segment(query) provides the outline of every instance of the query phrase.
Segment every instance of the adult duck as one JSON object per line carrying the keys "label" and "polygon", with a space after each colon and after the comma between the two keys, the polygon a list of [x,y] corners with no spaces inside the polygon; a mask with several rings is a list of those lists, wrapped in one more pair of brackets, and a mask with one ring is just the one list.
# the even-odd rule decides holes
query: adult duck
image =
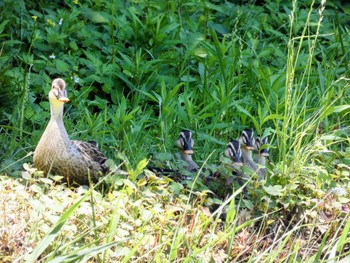
{"label": "adult duck", "polygon": [[97,182],[99,178],[109,172],[106,162],[107,158],[100,151],[96,143],[72,140],[70,140],[64,125],[63,118],[63,114],[64,104],[69,101],[67,94],[65,81],[60,78],[53,80],[49,96],[51,116],[50,120],[34,152],[34,165],[38,170],[42,170],[46,174],[57,174],[63,176],[65,180],[69,184],[76,183],[81,185],[89,183],[89,175],[93,182]]}

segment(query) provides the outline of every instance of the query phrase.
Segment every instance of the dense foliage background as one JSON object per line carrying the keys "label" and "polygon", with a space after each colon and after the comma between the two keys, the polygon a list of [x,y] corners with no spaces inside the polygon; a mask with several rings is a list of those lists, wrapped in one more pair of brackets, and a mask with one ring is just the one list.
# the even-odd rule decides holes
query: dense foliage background
{"label": "dense foliage background", "polygon": [[[49,105],[47,97],[52,79],[62,76],[68,84],[68,95],[71,101],[65,108],[65,125],[72,139],[96,140],[109,158],[124,163],[124,168],[132,172],[131,183],[147,176],[138,164],[147,157],[155,165],[173,168],[177,166],[175,141],[181,129],[186,128],[193,131],[196,144],[194,158],[209,171],[220,172],[225,176],[231,176],[229,172],[220,169],[223,151],[230,138],[237,138],[244,128],[253,128],[257,134],[268,135],[271,143],[270,152],[269,176],[265,186],[253,184],[247,197],[241,199],[243,208],[254,211],[251,218],[278,211],[271,219],[279,218],[286,223],[300,209],[314,219],[311,209],[326,209],[337,222],[331,222],[340,234],[344,228],[341,222],[349,212],[349,171],[350,159],[349,136],[349,116],[350,6],[344,1],[209,1],[202,0],[164,1],[77,1],[6,1],[0,1],[0,156],[0,173],[5,179],[23,176],[23,163],[32,163],[31,155],[49,119]],[[200,206],[220,205],[225,200],[214,195],[223,185],[214,185],[209,190],[213,193],[203,197],[199,191]],[[167,182],[171,187],[168,194],[155,202],[168,203],[172,196],[189,193],[175,183]],[[331,197],[329,190],[340,188],[346,192],[345,197]],[[189,250],[175,251],[170,260],[186,255]],[[329,254],[320,252],[305,254],[319,257]],[[332,233],[332,244],[336,243],[339,235]],[[195,186],[194,190],[205,190],[201,184]],[[124,182],[118,187],[131,187]],[[324,203],[322,207],[318,206],[321,199]],[[230,254],[231,258],[242,254]],[[299,252],[295,258],[303,258]],[[187,186],[191,189],[193,185],[187,182]]]}

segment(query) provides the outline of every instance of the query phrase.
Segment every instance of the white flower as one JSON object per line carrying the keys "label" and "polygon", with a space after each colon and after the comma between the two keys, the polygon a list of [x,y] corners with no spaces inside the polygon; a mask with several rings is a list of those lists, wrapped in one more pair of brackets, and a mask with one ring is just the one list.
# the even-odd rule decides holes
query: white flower
{"label": "white flower", "polygon": [[340,187],[333,187],[335,188],[331,188],[330,191],[336,195],[339,196],[346,196],[347,194],[347,192],[344,188]]}
{"label": "white flower", "polygon": [[76,83],[79,83],[80,79],[79,77],[75,75],[76,76],[70,78]]}
{"label": "white flower", "polygon": [[63,18],[60,19],[58,24],[60,25],[58,26],[61,26],[63,22]]}
{"label": "white flower", "polygon": [[52,54],[48,57],[51,59],[55,59],[57,57],[53,54]]}

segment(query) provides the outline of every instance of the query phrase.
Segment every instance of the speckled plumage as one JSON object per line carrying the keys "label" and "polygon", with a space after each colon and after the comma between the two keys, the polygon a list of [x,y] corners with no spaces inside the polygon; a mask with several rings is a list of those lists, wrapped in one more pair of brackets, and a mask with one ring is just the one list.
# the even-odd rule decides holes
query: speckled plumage
{"label": "speckled plumage", "polygon": [[63,176],[65,180],[71,184],[74,182],[80,184],[89,184],[88,177],[89,173],[93,182],[97,182],[98,178],[108,173],[109,169],[106,164],[107,159],[100,151],[95,143],[71,140],[69,138],[63,123],[63,111],[64,103],[68,101],[65,87],[67,87],[63,79],[58,78],[53,81],[49,96],[51,111],[51,118],[34,152],[34,166],[45,173],[57,174]]}

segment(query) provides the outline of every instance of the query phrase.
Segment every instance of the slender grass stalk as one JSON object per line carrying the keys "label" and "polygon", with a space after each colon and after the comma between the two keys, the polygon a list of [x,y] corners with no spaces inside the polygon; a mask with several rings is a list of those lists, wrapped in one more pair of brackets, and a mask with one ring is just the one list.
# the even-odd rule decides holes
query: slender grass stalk
{"label": "slender grass stalk", "polygon": [[65,212],[62,215],[57,222],[52,228],[48,234],[42,239],[39,242],[32,252],[27,260],[29,263],[33,262],[39,257],[40,257],[47,247],[50,246],[54,239],[55,239],[66,222],[70,217],[73,213],[80,205],[91,193],[87,192],[84,196],[73,205]]}

